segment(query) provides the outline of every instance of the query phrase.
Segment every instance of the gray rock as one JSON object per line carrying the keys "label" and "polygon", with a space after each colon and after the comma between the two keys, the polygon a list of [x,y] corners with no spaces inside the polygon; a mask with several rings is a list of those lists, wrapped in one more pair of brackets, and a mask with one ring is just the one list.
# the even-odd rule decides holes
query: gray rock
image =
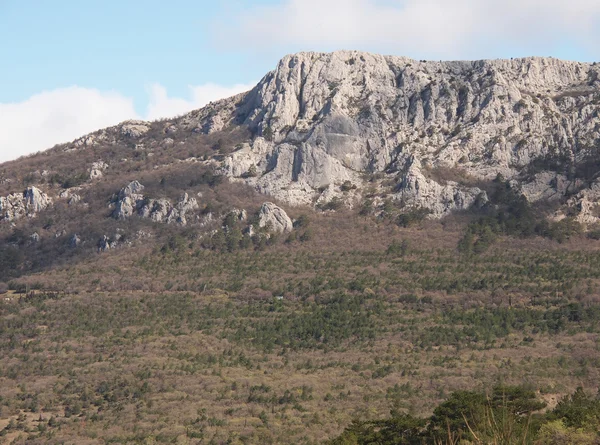
{"label": "gray rock", "polygon": [[98,252],[104,252],[108,251],[112,248],[110,240],[106,235],[102,235],[104,236],[99,240],[97,244]]}
{"label": "gray rock", "polygon": [[108,165],[102,161],[98,161],[93,163],[90,169],[90,179],[95,180],[103,177],[104,172],[108,167]]}
{"label": "gray rock", "polygon": [[150,128],[145,122],[141,121],[129,121],[121,124],[121,134],[127,137],[134,138],[138,138],[142,136],[150,130]]}
{"label": "gray rock", "polygon": [[171,223],[175,222],[183,225],[187,224],[189,215],[199,209],[199,206],[197,200],[185,193],[174,206],[169,200],[165,199],[148,200],[139,211],[139,215],[146,218],[149,218],[156,222],[163,223]]}
{"label": "gray rock", "polygon": [[199,205],[196,198],[190,196],[185,192],[175,206],[174,210],[175,210],[174,215],[170,215],[170,219],[175,221],[183,225],[187,225],[187,218],[191,214],[199,209]]}
{"label": "gray rock", "polygon": [[[184,124],[206,127],[219,122],[224,125],[244,115],[244,123],[261,136],[230,155],[223,163],[222,171],[234,180],[243,181],[263,192],[295,205],[314,203],[322,188],[349,180],[361,187],[361,173],[386,173],[384,179],[397,181],[396,196],[410,204],[430,208],[436,217],[469,207],[482,192],[477,188],[450,181],[441,183],[430,177],[423,166],[466,170],[475,180],[490,181],[499,173],[523,187],[524,194],[534,200],[563,196],[569,186],[564,178],[549,179],[550,171],[532,178],[522,176],[524,169],[533,162],[550,157],[573,159],[573,146],[581,147],[577,157],[593,156],[593,148],[600,137],[600,117],[597,113],[597,103],[600,98],[600,66],[547,58],[533,58],[464,62],[421,62],[402,57],[381,56],[353,51],[341,51],[330,54],[304,53],[288,56],[251,91],[244,96],[217,103],[183,119]],[[249,178],[247,173],[253,165],[257,175]]]}
{"label": "gray rock", "polygon": [[113,217],[120,220],[128,218],[135,214],[138,204],[142,200],[137,200],[130,196],[126,196],[119,199],[116,204],[116,207],[113,213]]}
{"label": "gray rock", "polygon": [[234,208],[228,213],[231,215],[239,222],[245,222],[247,219],[247,211],[244,209],[238,209]]}
{"label": "gray rock", "polygon": [[406,170],[402,176],[402,180],[398,186],[398,192],[393,196],[397,199],[401,200],[410,207],[417,208],[425,208],[431,211],[433,217],[440,217],[454,210],[462,210],[470,208],[476,201],[482,204],[488,201],[487,194],[479,188],[464,188],[455,182],[449,181],[446,184],[442,185],[427,177],[422,173],[422,169],[417,159],[413,158],[407,166]]}
{"label": "gray rock", "polygon": [[53,202],[51,198],[43,192],[37,188],[32,186],[27,188],[22,194],[15,193],[4,197],[0,197],[0,221],[14,221],[26,217],[34,217],[40,212],[51,206]]}
{"label": "gray rock", "polygon": [[113,214],[114,219],[126,219],[132,216],[137,212],[139,207],[143,205],[144,200],[144,196],[142,193],[145,187],[137,181],[132,181],[127,186],[120,190]]}
{"label": "gray rock", "polygon": [[141,183],[136,180],[131,182],[125,187],[121,190],[119,194],[119,198],[130,197],[136,199],[140,197],[143,197],[142,193],[145,187]]}
{"label": "gray rock", "polygon": [[266,227],[275,232],[284,233],[293,231],[293,223],[285,211],[281,208],[270,202],[265,202],[262,206],[259,212],[259,227],[263,228]]}
{"label": "gray rock", "polygon": [[113,217],[117,219],[126,219],[136,214],[144,218],[148,218],[156,222],[163,223],[171,223],[175,222],[182,225],[186,225],[191,214],[199,209],[197,199],[185,193],[174,206],[168,199],[163,198],[157,199],[146,199],[143,194],[144,186],[137,181],[133,181],[119,192],[117,201],[113,213]]}
{"label": "gray rock", "polygon": [[110,250],[119,247],[119,240],[115,238],[116,239],[112,239],[105,235],[103,235],[103,237],[98,241],[97,246],[98,252],[105,252]]}
{"label": "gray rock", "polygon": [[71,206],[72,206],[81,202],[81,196],[77,194],[72,194],[69,199],[68,201],[68,205]]}
{"label": "gray rock", "polygon": [[37,188],[32,186],[26,189],[23,196],[28,214],[33,215],[42,211],[49,207],[52,203],[52,199],[47,195]]}

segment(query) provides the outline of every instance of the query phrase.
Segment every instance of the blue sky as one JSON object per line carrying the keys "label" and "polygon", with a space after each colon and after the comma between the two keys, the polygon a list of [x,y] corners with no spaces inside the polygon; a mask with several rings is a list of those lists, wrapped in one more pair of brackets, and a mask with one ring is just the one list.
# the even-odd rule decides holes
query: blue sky
{"label": "blue sky", "polygon": [[268,4],[273,2],[223,2],[184,0],[176,0],[169,2],[154,0],[0,0],[0,52],[0,57],[9,63],[0,72],[0,84],[7,87],[0,89],[0,102],[14,102],[23,100],[42,91],[75,85],[103,90],[116,90],[135,98],[136,107],[142,112],[147,100],[146,88],[157,81],[175,95],[187,95],[187,86],[216,82],[226,86],[260,79],[276,62],[277,57],[256,58],[250,51],[236,51],[234,47],[223,48],[212,35],[216,20],[224,19],[230,8],[244,8],[250,5]]}
{"label": "blue sky", "polygon": [[173,0],[169,2],[154,0],[0,0],[0,153],[0,162],[71,140],[88,132],[132,118],[152,119],[180,114],[202,106],[207,102],[248,89],[272,68],[283,55],[302,50],[327,51],[338,49],[354,49],[428,59],[460,59],[503,58],[539,55],[586,61],[600,59],[600,0],[396,0],[235,0],[213,1]]}

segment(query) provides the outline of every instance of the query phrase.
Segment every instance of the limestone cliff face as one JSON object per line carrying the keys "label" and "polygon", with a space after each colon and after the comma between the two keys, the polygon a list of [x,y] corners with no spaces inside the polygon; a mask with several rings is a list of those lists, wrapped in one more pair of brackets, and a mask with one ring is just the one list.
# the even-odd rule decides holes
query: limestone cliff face
{"label": "limestone cliff face", "polygon": [[140,148],[173,146],[173,135],[225,132],[238,126],[248,127],[254,135],[223,159],[213,160],[220,171],[235,181],[243,181],[260,191],[292,205],[304,204],[313,205],[340,197],[350,205],[363,196],[367,186],[410,207],[426,207],[437,217],[487,201],[487,197],[480,187],[500,174],[522,190],[530,201],[551,199],[574,205],[589,216],[595,213],[600,194],[600,184],[596,180],[600,167],[600,65],[563,61],[551,58],[533,58],[463,62],[430,62],[350,51],[332,53],[303,53],[287,56],[250,92],[217,102],[178,118],[163,122],[160,133],[151,131],[152,123],[132,121],[84,137],[66,146],[65,150],[78,150],[99,144],[114,144],[123,140]]}
{"label": "limestone cliff face", "polygon": [[[360,187],[365,173],[385,173],[394,177],[397,182],[395,197],[411,205],[429,207],[438,217],[452,210],[469,207],[482,192],[475,187],[468,187],[451,180],[436,182],[429,173],[439,167],[468,173],[473,179],[490,180],[498,174],[517,180],[531,199],[563,193],[569,187],[560,188],[561,174],[546,166],[559,159],[571,168],[593,156],[599,145],[600,66],[543,58],[465,62],[421,62],[405,58],[344,51],[329,54],[305,53],[288,56],[247,95],[236,98],[237,107],[226,101],[211,110],[207,122],[221,122],[216,128],[234,121],[247,125],[260,136],[224,161],[224,171],[233,178],[241,178],[261,191],[293,204],[314,202],[323,188],[351,181]],[[535,165],[541,177],[522,177],[531,165]]]}

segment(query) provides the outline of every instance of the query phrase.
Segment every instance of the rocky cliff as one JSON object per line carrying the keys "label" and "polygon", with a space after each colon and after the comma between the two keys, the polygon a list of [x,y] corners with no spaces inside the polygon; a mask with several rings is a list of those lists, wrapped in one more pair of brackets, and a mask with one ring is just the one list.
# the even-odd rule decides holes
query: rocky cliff
{"label": "rocky cliff", "polygon": [[[190,162],[203,162],[236,182],[244,182],[259,191],[291,205],[326,205],[334,200],[352,206],[368,194],[378,200],[389,197],[406,208],[426,208],[434,218],[487,202],[486,185],[500,174],[532,201],[551,200],[563,206],[557,216],[574,212],[583,223],[595,222],[600,191],[597,175],[600,170],[600,116],[600,65],[545,58],[459,62],[418,61],[400,57],[374,55],[349,50],[332,53],[303,53],[287,56],[250,92],[226,99],[178,118],[157,122],[130,121],[86,136],[57,148],[63,151],[95,150],[99,147],[131,147],[135,157],[151,157],[162,151],[192,150],[196,136],[226,135],[244,128],[248,135],[224,153],[186,159]],[[141,208],[142,201],[123,195],[116,212],[118,218],[135,212],[162,220],[186,219],[167,215],[194,212],[194,201],[180,209],[166,200]],[[86,176],[96,180],[109,172],[116,175],[126,159],[106,159],[87,166]]]}
{"label": "rocky cliff", "polygon": [[312,203],[323,193],[343,195],[340,187],[348,181],[361,188],[371,174],[384,175],[394,183],[392,196],[411,206],[427,207],[438,217],[454,209],[466,209],[484,195],[477,182],[492,180],[499,174],[514,181],[531,201],[553,196],[560,197],[587,189],[586,199],[597,200],[594,165],[600,143],[598,108],[600,101],[599,66],[547,58],[461,62],[432,62],[343,51],[330,54],[304,53],[288,56],[250,92],[242,98],[217,104],[205,116],[205,131],[212,131],[234,121],[248,125],[258,136],[224,161],[223,169],[231,177],[245,181],[261,191],[293,204]]}

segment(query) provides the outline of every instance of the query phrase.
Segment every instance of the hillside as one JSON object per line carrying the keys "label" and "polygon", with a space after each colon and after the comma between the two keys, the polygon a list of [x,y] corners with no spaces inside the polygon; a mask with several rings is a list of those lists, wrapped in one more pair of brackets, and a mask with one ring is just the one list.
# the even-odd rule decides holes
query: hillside
{"label": "hillside", "polygon": [[[304,53],[288,56],[252,90],[177,118],[152,122],[128,121],[0,167],[0,443],[321,443],[327,439],[351,440],[353,420],[358,435],[374,434],[389,413],[407,415],[423,428],[433,411],[457,391],[479,391],[478,397],[504,385],[519,385],[545,407],[533,413],[575,435],[567,421],[551,413],[558,401],[580,387],[594,395],[600,384],[598,357],[600,316],[599,143],[600,66],[547,58],[461,62],[435,62],[346,51],[328,54]],[[580,428],[593,443],[597,416]]]}

